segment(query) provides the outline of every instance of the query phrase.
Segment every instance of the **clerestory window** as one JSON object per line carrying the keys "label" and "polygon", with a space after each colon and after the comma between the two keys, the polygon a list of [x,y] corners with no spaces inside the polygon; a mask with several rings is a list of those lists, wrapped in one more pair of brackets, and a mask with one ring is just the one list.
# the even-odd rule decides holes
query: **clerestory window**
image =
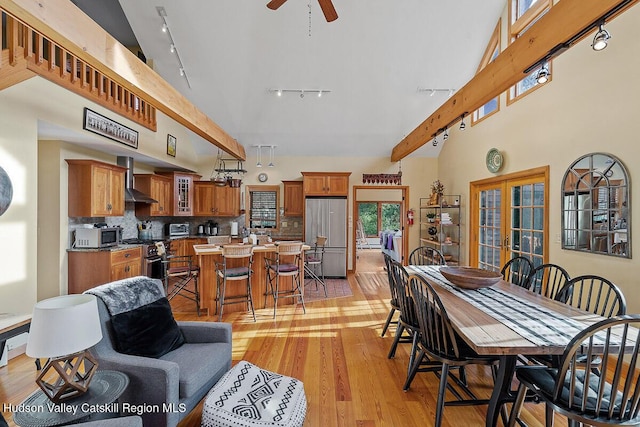
{"label": "clerestory window", "polygon": [[[501,45],[500,41],[501,37],[501,20],[499,20],[495,28],[478,68],[476,74],[477,74],[496,58],[501,53]],[[472,125],[473,125],[487,117],[488,117],[499,111],[500,107],[500,94],[473,112],[472,119]]]}

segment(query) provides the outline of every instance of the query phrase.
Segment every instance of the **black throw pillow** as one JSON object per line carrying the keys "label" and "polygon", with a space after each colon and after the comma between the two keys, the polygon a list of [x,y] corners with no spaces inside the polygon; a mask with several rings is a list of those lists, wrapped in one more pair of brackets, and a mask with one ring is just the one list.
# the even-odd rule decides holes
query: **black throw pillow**
{"label": "black throw pillow", "polygon": [[112,316],[111,321],[116,340],[116,350],[122,353],[133,355],[157,358],[179,347],[185,343],[185,339],[172,314],[168,298],[161,298],[153,302],[133,310]]}

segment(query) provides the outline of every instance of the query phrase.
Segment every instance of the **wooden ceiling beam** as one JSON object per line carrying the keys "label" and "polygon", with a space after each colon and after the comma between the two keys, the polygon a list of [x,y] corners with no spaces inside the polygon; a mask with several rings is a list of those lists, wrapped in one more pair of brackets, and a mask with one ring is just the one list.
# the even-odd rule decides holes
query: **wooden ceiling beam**
{"label": "wooden ceiling beam", "polygon": [[245,148],[240,144],[161,77],[86,15],[69,0],[0,0],[0,8],[66,49],[130,91],[146,98],[155,108],[235,158],[241,160],[246,160]]}
{"label": "wooden ceiling beam", "polygon": [[498,55],[494,61],[490,63],[392,149],[391,161],[396,162],[407,156],[428,142],[444,128],[452,125],[464,115],[470,114],[527,76],[524,71],[539,63],[546,58],[554,56],[569,48],[568,41],[572,44],[586,36],[604,16],[610,16],[608,20],[635,4],[640,0],[561,0],[526,31],[525,35],[517,39]]}

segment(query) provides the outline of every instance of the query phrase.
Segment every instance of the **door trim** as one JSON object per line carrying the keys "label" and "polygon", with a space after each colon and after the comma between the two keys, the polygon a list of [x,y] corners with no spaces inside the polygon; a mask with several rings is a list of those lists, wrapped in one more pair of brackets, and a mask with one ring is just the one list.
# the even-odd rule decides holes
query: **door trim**
{"label": "door trim", "polygon": [[[535,176],[543,176],[545,188],[544,198],[545,216],[543,231],[545,238],[543,250],[545,263],[548,259],[549,242],[550,238],[549,233],[549,176],[550,166],[544,166],[520,171],[509,174],[501,175],[476,181],[470,182],[469,193],[469,218],[468,253],[469,265],[473,267],[478,267],[478,253],[477,249],[478,241],[478,217],[479,201],[476,196],[481,187],[506,183],[509,181],[529,178]],[[506,215],[502,215],[503,220],[506,219]]]}
{"label": "door trim", "polygon": [[352,214],[349,218],[351,223],[352,230],[351,237],[351,249],[350,254],[352,262],[352,272],[356,271],[357,267],[356,248],[356,229],[354,221],[357,211],[357,190],[402,190],[402,197],[400,209],[401,213],[400,218],[402,230],[403,263],[405,266],[408,258],[408,251],[409,231],[406,216],[406,211],[410,205],[409,196],[409,186],[395,186],[353,185],[352,210]]}

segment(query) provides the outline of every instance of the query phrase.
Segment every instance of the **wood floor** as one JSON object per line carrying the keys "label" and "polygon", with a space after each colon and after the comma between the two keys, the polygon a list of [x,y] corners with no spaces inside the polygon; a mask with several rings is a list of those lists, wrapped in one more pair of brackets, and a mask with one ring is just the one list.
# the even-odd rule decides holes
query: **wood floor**
{"label": "wood floor", "polygon": [[[232,313],[225,315],[224,321],[233,323],[233,364],[243,359],[267,369],[303,380],[308,403],[308,410],[305,426],[355,426],[366,427],[389,426],[433,426],[435,401],[439,381],[433,373],[418,373],[409,392],[403,392],[402,388],[406,375],[408,359],[408,344],[401,344],[394,359],[388,359],[387,354],[393,339],[394,328],[390,328],[385,337],[381,337],[382,327],[389,311],[389,291],[381,253],[377,250],[361,250],[359,256],[356,274],[348,276],[354,296],[307,303],[307,313],[303,314],[301,306],[278,307],[278,318],[273,321],[271,309],[257,309],[257,323],[246,313]],[[36,388],[34,381],[36,373],[32,359],[22,355],[0,369],[0,403],[17,404]],[[445,407],[443,427],[484,426],[486,406]],[[483,369],[471,367],[467,370],[468,381],[480,397],[489,397],[492,385],[491,376]],[[214,321],[214,317],[196,316],[193,302],[177,298],[172,301],[176,318],[180,320]],[[531,427],[542,426],[544,418],[544,405],[526,404],[521,418]],[[184,427],[200,426],[201,404],[179,426]],[[557,416],[556,422],[562,425],[567,422]]]}

